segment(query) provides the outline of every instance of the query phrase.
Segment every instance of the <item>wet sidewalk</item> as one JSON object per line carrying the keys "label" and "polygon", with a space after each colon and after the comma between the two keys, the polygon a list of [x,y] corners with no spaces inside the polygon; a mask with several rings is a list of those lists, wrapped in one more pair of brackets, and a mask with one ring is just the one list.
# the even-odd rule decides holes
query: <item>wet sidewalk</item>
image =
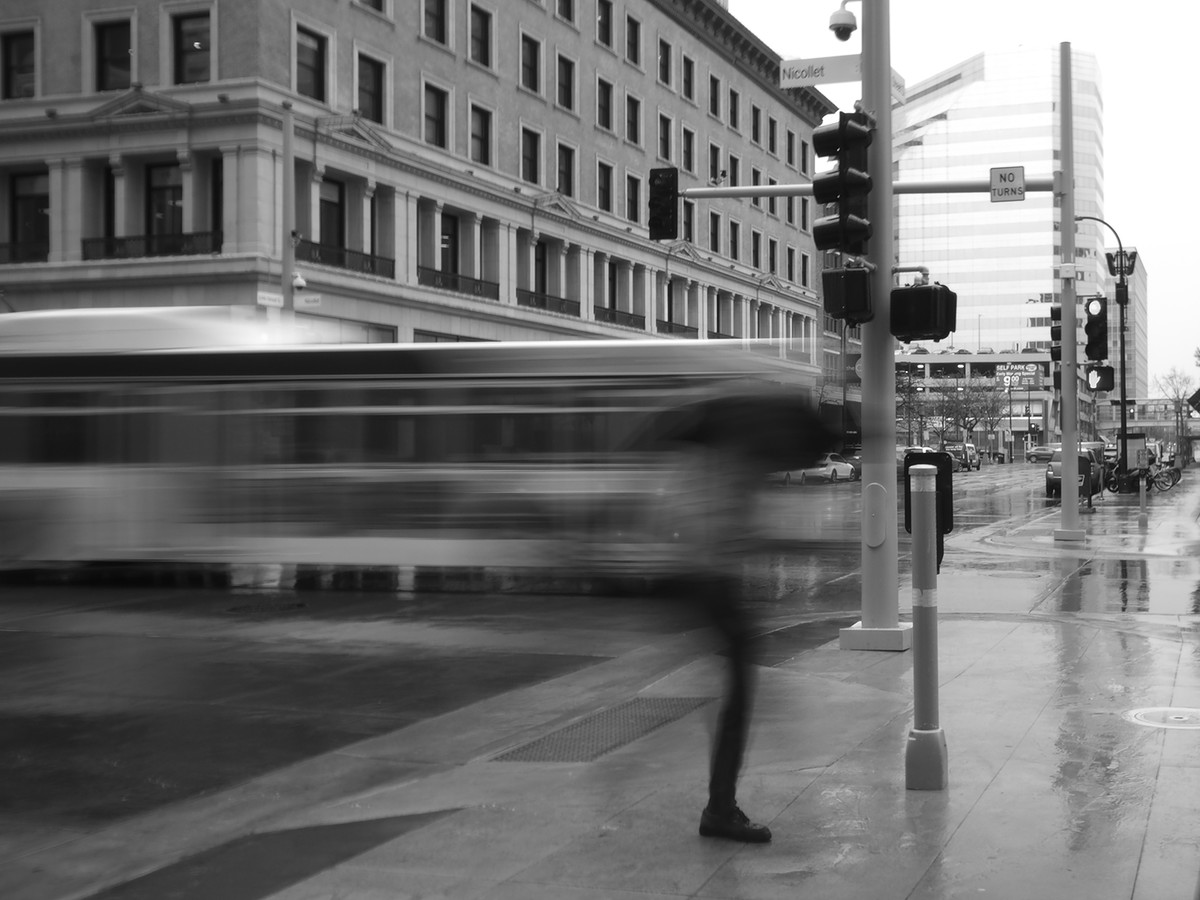
{"label": "wet sidewalk", "polygon": [[[342,748],[222,792],[133,818],[26,857],[0,874],[0,895],[11,898],[270,898],[274,900],[416,897],[597,900],[601,898],[959,898],[963,897],[1194,900],[1200,873],[1200,618],[1190,600],[1200,581],[1193,546],[1200,535],[1192,473],[1174,492],[1154,496],[1145,532],[1137,527],[1137,497],[1109,496],[1084,518],[1086,540],[1066,545],[1054,540],[1058,509],[1019,528],[964,531],[949,547],[938,589],[940,716],[949,751],[949,787],[943,791],[908,791],[904,780],[905,745],[912,722],[912,654],[839,650],[835,640],[812,645],[810,617],[776,623],[763,664],[739,802],[776,835],[770,845],[743,846],[697,836],[705,794],[707,754],[722,686],[721,657],[697,653],[692,637],[652,635],[612,659]],[[903,608],[912,596],[906,580],[899,591]]]}

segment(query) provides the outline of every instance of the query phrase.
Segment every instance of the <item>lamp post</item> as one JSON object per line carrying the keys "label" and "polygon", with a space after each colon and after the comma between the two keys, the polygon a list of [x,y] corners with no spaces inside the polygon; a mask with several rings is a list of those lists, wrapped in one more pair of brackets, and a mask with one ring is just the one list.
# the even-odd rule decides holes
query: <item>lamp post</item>
{"label": "lamp post", "polygon": [[1074,221],[1087,220],[1096,221],[1109,229],[1117,240],[1118,254],[1115,270],[1110,265],[1110,273],[1118,276],[1116,299],[1119,310],[1119,341],[1120,419],[1118,472],[1128,472],[1127,449],[1127,400],[1125,350],[1126,307],[1128,302],[1128,293],[1126,277],[1126,259],[1121,240],[1116,230],[1106,221],[1097,217],[1076,215]]}

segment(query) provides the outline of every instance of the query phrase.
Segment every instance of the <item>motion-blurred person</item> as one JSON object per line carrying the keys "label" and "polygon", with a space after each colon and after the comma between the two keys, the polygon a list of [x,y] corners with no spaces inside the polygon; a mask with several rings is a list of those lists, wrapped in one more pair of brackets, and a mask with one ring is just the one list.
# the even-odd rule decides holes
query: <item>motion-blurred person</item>
{"label": "motion-blurred person", "polygon": [[664,593],[686,606],[695,608],[724,641],[728,660],[727,688],[711,753],[708,804],[701,814],[700,835],[751,843],[768,843],[772,836],[769,827],[755,823],[737,806],[736,791],[748,735],[754,688],[753,619],[743,599],[742,561],[754,543],[755,503],[767,472],[807,464],[836,445],[837,439],[808,408],[791,397],[775,392],[756,392],[718,395],[691,407],[663,429],[663,438],[673,443],[675,463],[665,510],[678,552],[674,572],[663,581]]}

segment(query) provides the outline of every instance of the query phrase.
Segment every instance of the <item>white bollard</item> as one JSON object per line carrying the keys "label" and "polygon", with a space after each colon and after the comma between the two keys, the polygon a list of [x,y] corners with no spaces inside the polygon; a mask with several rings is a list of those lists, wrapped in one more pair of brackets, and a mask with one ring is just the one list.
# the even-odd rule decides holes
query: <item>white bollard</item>
{"label": "white bollard", "polygon": [[936,466],[916,465],[909,470],[911,492],[913,615],[913,666],[914,726],[909,735],[906,752],[906,787],[910,790],[944,790],[947,786],[947,744],[938,719],[937,576],[937,521]]}

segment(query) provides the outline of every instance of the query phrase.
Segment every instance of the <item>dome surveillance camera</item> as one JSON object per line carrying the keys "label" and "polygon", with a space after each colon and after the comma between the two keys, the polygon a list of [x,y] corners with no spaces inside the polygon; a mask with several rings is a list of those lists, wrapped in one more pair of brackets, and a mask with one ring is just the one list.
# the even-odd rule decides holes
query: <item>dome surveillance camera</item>
{"label": "dome surveillance camera", "polygon": [[292,279],[292,286],[294,290],[303,290],[307,287],[307,282],[301,274],[295,273]]}
{"label": "dome surveillance camera", "polygon": [[842,7],[831,15],[829,27],[840,41],[847,41],[857,28],[857,22],[854,14]]}

